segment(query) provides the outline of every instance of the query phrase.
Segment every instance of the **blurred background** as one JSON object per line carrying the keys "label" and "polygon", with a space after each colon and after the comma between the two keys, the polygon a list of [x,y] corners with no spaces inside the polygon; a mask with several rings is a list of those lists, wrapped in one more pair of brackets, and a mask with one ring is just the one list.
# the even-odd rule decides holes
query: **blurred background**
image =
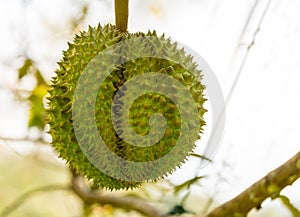
{"label": "blurred background", "polygon": [[[189,212],[201,214],[230,199],[270,171],[283,163],[299,151],[300,95],[300,1],[296,0],[226,0],[130,0],[129,32],[154,30],[186,45],[198,52],[209,64],[218,78],[226,100],[226,127],[219,151],[210,164],[204,168],[199,168],[200,159],[193,157],[173,174],[165,180],[155,184],[146,184],[139,189],[129,192],[114,192],[110,194],[122,195],[130,193],[145,198],[167,212],[180,205]],[[72,217],[87,216],[84,212],[82,201],[63,187],[70,183],[70,174],[68,168],[52,149],[48,143],[52,140],[46,132],[48,128],[43,121],[44,114],[45,94],[58,62],[62,57],[62,50],[67,49],[67,41],[71,42],[75,34],[91,25],[114,23],[114,5],[112,0],[0,0],[0,149],[0,212],[14,203],[13,211],[8,215],[12,217],[29,217],[57,216]],[[260,210],[251,212],[249,216],[254,217],[270,216],[279,217],[294,216],[289,206],[284,205],[280,200],[267,200]],[[133,212],[126,212],[108,205],[104,206],[89,207],[89,216],[140,216]],[[300,180],[285,189],[281,193],[289,198],[292,205],[300,210]],[[211,128],[208,120],[202,140],[197,142],[196,153],[200,154],[204,150]],[[35,193],[18,204],[13,201],[30,190],[49,185],[49,190]],[[208,112],[205,117],[210,120],[212,115]],[[183,216],[191,216],[188,212]]]}

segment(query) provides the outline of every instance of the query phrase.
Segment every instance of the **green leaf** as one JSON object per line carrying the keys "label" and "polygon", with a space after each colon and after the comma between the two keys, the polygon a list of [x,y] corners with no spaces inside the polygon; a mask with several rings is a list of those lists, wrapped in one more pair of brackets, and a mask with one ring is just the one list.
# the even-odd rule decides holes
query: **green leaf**
{"label": "green leaf", "polygon": [[24,61],[24,64],[23,65],[20,69],[19,67],[18,74],[18,78],[21,79],[26,75],[28,74],[29,70],[29,69],[33,64],[32,60],[28,58]]}
{"label": "green leaf", "polygon": [[30,73],[34,74],[35,78],[37,82],[37,85],[47,85],[47,83],[44,78],[40,71],[36,68],[32,60],[28,58],[24,61],[24,62],[23,66],[18,70],[18,78],[21,79],[25,76]]}
{"label": "green leaf", "polygon": [[37,69],[35,69],[35,76],[37,83],[37,85],[47,85],[47,83],[44,78],[40,71]]}
{"label": "green leaf", "polygon": [[28,99],[30,103],[31,109],[30,107],[29,118],[28,126],[31,127],[36,127],[42,130],[43,129],[44,129],[45,124],[45,120],[44,118],[45,114],[45,110],[43,102],[43,99],[47,92],[47,86],[43,85],[39,85],[41,86],[36,86],[33,90],[29,98]]}
{"label": "green leaf", "polygon": [[193,178],[189,180],[188,180],[185,182],[179,185],[174,187],[174,191],[175,193],[176,194],[181,191],[185,189],[189,189],[191,185],[195,183],[199,180],[205,177],[203,176],[197,176]]}
{"label": "green leaf", "polygon": [[191,153],[190,156],[196,157],[207,161],[212,162],[212,160],[202,155],[197,154],[193,153]]}

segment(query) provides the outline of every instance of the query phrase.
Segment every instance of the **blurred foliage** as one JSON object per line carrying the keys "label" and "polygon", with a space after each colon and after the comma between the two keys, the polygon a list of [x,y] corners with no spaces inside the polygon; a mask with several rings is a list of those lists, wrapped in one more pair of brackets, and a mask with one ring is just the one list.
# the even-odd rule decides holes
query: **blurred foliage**
{"label": "blurred foliage", "polygon": [[200,179],[204,178],[204,176],[197,176],[193,178],[188,180],[185,182],[181,184],[174,187],[174,193],[177,194],[181,191],[185,190],[189,190],[192,185],[197,184]]}
{"label": "blurred foliage", "polygon": [[281,199],[282,202],[291,213],[293,217],[300,217],[300,211],[291,203],[289,198],[285,196],[281,195],[280,194],[279,199]]}
{"label": "blurred foliage", "polygon": [[177,205],[175,206],[174,206],[172,210],[167,213],[167,215],[180,215],[185,213],[189,213],[187,210],[186,211],[182,205]]}
{"label": "blurred foliage", "polygon": [[[0,178],[0,212],[22,194],[38,187],[50,185],[54,183],[69,185],[70,179],[69,171],[67,167],[51,155],[38,151],[38,152],[20,156],[15,154],[0,152],[0,171],[2,172]],[[83,216],[88,217],[104,216],[102,217],[125,216],[141,216],[134,212],[128,212],[115,208],[110,205],[105,205],[101,207],[97,205],[84,203],[73,194],[54,191],[56,192],[41,192],[35,195],[11,213],[10,217],[54,217],[69,216],[78,217]],[[156,200],[168,214],[178,215],[191,213],[185,206],[194,207],[194,210],[198,210],[200,206],[211,199],[192,196],[188,193],[183,200],[189,198],[184,206],[182,202],[178,205],[175,201],[174,203],[168,198],[178,198],[178,194],[189,192],[193,186],[198,186],[204,176],[196,176],[178,185],[169,185],[165,187],[158,186],[161,184],[146,184],[140,189],[128,194],[134,194],[152,201],[155,196],[154,187],[164,198],[167,194],[168,201],[163,201],[159,196]],[[28,127],[36,127],[42,132],[45,127],[45,97],[47,93],[48,84],[35,61],[29,57],[25,55],[23,63],[17,71],[19,80],[25,79],[28,76],[34,77],[35,85],[26,96],[24,100],[30,104],[29,110]],[[70,20],[72,28],[72,32],[77,33],[80,29],[88,14],[90,8],[88,1],[80,1],[81,13],[73,19]],[[300,210],[299,212],[286,196],[280,196],[281,201],[294,217],[300,217]],[[250,216],[257,216],[276,217],[278,213],[274,209],[263,207],[264,214],[255,213]],[[192,154],[192,156],[210,161],[211,160],[197,154]],[[125,192],[113,193],[121,197]],[[160,13],[159,8],[154,8],[156,13]],[[31,0],[26,2],[30,4]]]}
{"label": "blurred foliage", "polygon": [[18,72],[18,76],[19,80],[23,79],[26,76],[34,76],[34,77],[36,84],[30,94],[25,100],[27,100],[28,101],[30,106],[28,122],[28,127],[36,127],[41,130],[43,130],[45,126],[45,113],[44,98],[47,93],[48,85],[40,71],[35,65],[33,61],[29,58],[26,58],[23,65],[19,68]]}
{"label": "blurred foliage", "polygon": [[[63,164],[59,162],[48,153],[34,153],[20,156],[11,154],[7,155],[2,152],[0,155],[0,169],[1,173],[0,180],[0,217],[4,208],[5,208],[13,202],[21,195],[36,188],[56,184],[65,185],[67,186],[69,182],[69,173],[67,168]],[[80,201],[75,197],[70,195],[63,191],[41,192],[33,195],[21,204],[21,206],[13,210],[9,216],[14,217],[57,217],[74,215],[80,211]]]}
{"label": "blurred foliage", "polygon": [[23,66],[20,67],[18,71],[18,78],[21,79],[27,74],[28,74],[29,70],[32,65],[32,60],[30,59],[25,59]]}
{"label": "blurred foliage", "polygon": [[44,116],[45,118],[45,110],[43,100],[47,92],[47,86],[43,85],[41,85],[35,87],[28,99],[30,103],[31,106],[29,116],[29,121],[28,126],[31,127],[37,127],[42,130],[44,129],[45,125]]}

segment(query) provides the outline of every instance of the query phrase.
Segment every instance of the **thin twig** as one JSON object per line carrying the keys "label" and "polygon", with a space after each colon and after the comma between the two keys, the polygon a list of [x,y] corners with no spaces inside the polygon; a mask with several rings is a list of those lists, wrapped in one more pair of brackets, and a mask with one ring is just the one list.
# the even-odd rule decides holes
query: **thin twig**
{"label": "thin twig", "polygon": [[256,0],[252,7],[248,16],[246,22],[242,31],[240,37],[239,41],[242,41],[242,39],[244,36],[249,26],[250,22],[251,21],[255,11],[257,7],[260,0]]}
{"label": "thin twig", "polygon": [[254,33],[253,32],[252,40],[248,46],[245,54],[238,71],[236,76],[232,84],[227,97],[225,104],[227,106],[230,101],[237,84],[241,74],[248,59],[249,54],[251,49],[254,45],[256,40],[257,35],[259,32],[261,28],[263,22],[269,9],[272,0],[269,0],[267,4],[261,17],[257,27]]}
{"label": "thin twig", "polygon": [[[262,24],[270,6],[272,0],[269,0],[260,19],[259,23],[254,33],[253,34],[252,39],[248,46],[247,47],[245,54],[242,61],[240,65],[237,73],[230,87],[229,92],[226,99],[225,98],[225,103],[223,107],[221,109],[220,114],[217,118],[216,116],[216,122],[214,130],[213,128],[212,131],[212,132],[210,136],[212,138],[214,137],[216,132],[218,132],[217,130],[220,126],[224,117],[226,108],[230,102],[231,99],[238,82],[243,70],[246,63],[248,59],[251,48],[253,48],[254,45],[256,40],[257,35],[261,28]],[[200,165],[200,167],[203,167],[203,165]]]}
{"label": "thin twig", "polygon": [[153,217],[160,217],[164,215],[157,209],[153,206],[147,201],[141,198],[134,197],[130,196],[119,196],[104,195],[97,192],[90,191],[86,188],[87,186],[83,187],[82,184],[83,184],[82,177],[73,173],[72,185],[74,193],[85,202],[92,203],[97,203],[102,205],[106,204],[110,204],[116,207],[121,208],[127,210],[133,210],[138,212],[146,216]]}
{"label": "thin twig", "polygon": [[0,136],[0,140],[2,141],[9,142],[27,142],[35,144],[44,145],[49,145],[49,142],[47,142],[41,138],[36,139],[32,139],[27,137],[19,138],[3,137]]}
{"label": "thin twig", "polygon": [[260,207],[262,203],[265,199],[270,198],[274,199],[280,196],[280,191],[286,187],[286,186],[291,185],[300,177],[300,151],[297,154],[285,163],[276,169],[270,172],[264,177],[255,183],[247,189],[237,196],[231,200],[221,205],[206,215],[205,217],[213,217],[236,216],[246,216],[253,208]]}
{"label": "thin twig", "polygon": [[32,190],[27,192],[20,196],[16,199],[10,204],[4,208],[0,215],[0,217],[7,217],[27,200],[32,197],[36,194],[45,192],[49,191],[66,190],[71,190],[71,188],[65,185],[58,184],[56,185],[51,185],[38,188]]}
{"label": "thin twig", "polygon": [[291,202],[289,198],[283,195],[281,195],[277,198],[279,198],[288,210],[289,210],[293,217],[300,217],[300,210],[297,209]]}

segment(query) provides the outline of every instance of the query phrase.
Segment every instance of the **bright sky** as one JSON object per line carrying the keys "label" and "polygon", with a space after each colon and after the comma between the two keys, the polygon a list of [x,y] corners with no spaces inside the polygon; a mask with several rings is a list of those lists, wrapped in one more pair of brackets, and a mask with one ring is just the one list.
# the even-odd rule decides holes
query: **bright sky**
{"label": "bright sky", "polygon": [[[300,113],[300,0],[289,0],[285,1],[273,0],[266,14],[260,29],[256,36],[254,45],[250,52],[230,101],[226,108],[226,128],[220,149],[215,158],[215,163],[200,171],[199,174],[211,174],[214,178],[216,173],[222,171],[223,176],[228,179],[228,183],[216,184],[213,178],[202,184],[217,188],[220,193],[218,197],[220,201],[229,199],[261,177],[287,160],[300,149],[299,133]],[[262,0],[258,5],[244,35],[242,33],[251,10],[256,1],[252,0],[243,1],[237,0],[225,1],[209,0],[131,0],[129,31],[146,31],[150,29],[156,29],[158,33],[165,33],[173,39],[185,44],[197,51],[209,64],[218,78],[226,97],[236,76],[248,46],[251,42],[268,0]],[[18,58],[22,53],[22,48],[26,48],[28,55],[41,65],[43,73],[50,79],[56,66],[55,62],[61,58],[61,49],[66,49],[66,41],[73,39],[68,29],[69,19],[78,14],[78,6],[85,1],[59,0],[46,1],[42,0],[9,0],[0,0],[0,24],[1,28],[0,43],[0,136],[13,137],[23,137],[26,133],[27,107],[13,102],[12,95],[6,87],[15,87],[17,77],[15,69],[22,64],[22,59]],[[92,6],[83,28],[88,24],[95,25],[100,21],[101,23],[114,22],[113,5],[108,1],[103,2],[92,0]],[[197,167],[196,162],[190,161],[172,177],[176,181],[181,181],[193,176]],[[284,191],[299,208],[300,200],[299,194],[300,181]],[[203,141],[199,142],[199,146],[204,146],[208,135],[204,135]],[[21,88],[30,88],[25,83],[21,84]],[[22,2],[27,2],[27,6],[22,6]],[[224,167],[224,161],[229,168]]]}

